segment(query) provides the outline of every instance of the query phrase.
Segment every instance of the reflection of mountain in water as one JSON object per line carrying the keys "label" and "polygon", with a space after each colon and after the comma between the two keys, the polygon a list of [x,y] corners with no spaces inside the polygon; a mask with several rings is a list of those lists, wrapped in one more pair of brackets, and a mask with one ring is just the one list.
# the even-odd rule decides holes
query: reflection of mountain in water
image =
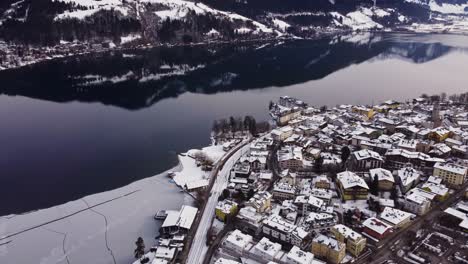
{"label": "reflection of mountain in water", "polygon": [[363,62],[371,59],[404,58],[419,64],[438,58],[451,51],[450,47],[439,44],[431,44],[404,42],[399,42],[381,35],[373,36],[368,34],[360,36],[329,38],[311,41],[292,41],[280,44],[263,44],[239,46],[189,47],[159,48],[122,53],[105,54],[94,57],[80,57],[45,63],[13,71],[3,72],[0,78],[2,84],[1,93],[9,95],[18,95],[58,102],[78,101],[89,102],[99,102],[129,109],[137,109],[149,106],[164,98],[177,96],[187,91],[198,93],[215,93],[223,91],[256,89],[273,86],[286,86],[322,78],[350,65]]}

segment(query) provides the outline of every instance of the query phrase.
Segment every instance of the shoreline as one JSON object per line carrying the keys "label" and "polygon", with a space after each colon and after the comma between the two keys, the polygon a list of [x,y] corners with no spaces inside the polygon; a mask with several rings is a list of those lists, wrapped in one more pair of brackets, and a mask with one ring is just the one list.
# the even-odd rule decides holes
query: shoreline
{"label": "shoreline", "polygon": [[[382,30],[364,30],[360,31],[346,30],[336,30],[338,31],[322,32],[314,36],[306,37],[283,36],[275,38],[263,38],[241,39],[230,41],[205,41],[194,43],[190,43],[186,44],[182,43],[159,43],[122,47],[121,45],[114,48],[104,48],[101,50],[95,51],[90,49],[79,53],[68,55],[59,55],[31,61],[18,66],[5,68],[5,67],[0,66],[0,74],[6,73],[9,71],[19,70],[34,66],[42,63],[58,61],[67,59],[78,58],[84,56],[101,55],[113,52],[121,52],[143,50],[158,48],[187,47],[192,47],[216,45],[233,45],[247,43],[271,43],[277,41],[313,40],[314,40],[326,37],[340,36],[344,36],[347,34],[356,34],[373,33],[404,34],[427,35],[443,35],[464,36],[468,36],[468,32],[445,32],[441,31],[427,32],[422,32],[407,30],[392,30],[388,31]],[[45,48],[41,46],[36,48]]]}

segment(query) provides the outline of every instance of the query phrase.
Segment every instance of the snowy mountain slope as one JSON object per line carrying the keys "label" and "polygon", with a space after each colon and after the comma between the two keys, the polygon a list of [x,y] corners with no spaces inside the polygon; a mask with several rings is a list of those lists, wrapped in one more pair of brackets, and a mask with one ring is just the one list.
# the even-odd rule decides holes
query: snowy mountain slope
{"label": "snowy mountain slope", "polygon": [[432,0],[405,0],[406,2],[413,3],[421,5],[428,7],[431,11],[446,14],[464,14],[468,15],[468,1],[463,0],[461,1],[445,1],[447,2]]}

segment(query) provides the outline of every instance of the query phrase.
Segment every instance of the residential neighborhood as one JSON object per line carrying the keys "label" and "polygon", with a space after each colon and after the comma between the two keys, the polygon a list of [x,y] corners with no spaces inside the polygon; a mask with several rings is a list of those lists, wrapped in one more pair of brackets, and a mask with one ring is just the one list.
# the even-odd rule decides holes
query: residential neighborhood
{"label": "residential neighborhood", "polygon": [[[338,263],[468,263],[468,195],[467,188],[468,152],[468,131],[465,124],[468,120],[468,112],[464,106],[453,102],[419,98],[405,102],[388,101],[372,106],[341,105],[331,108],[310,106],[299,99],[283,96],[275,103],[270,103],[271,129],[248,137],[231,135],[232,139],[217,140],[228,153],[242,145],[242,153],[234,160],[225,176],[225,186],[221,193],[211,191],[208,199],[216,204],[213,211],[201,208],[191,213],[210,220],[207,236],[184,239],[187,250],[199,259],[187,259],[188,263],[250,263],[254,264],[289,263],[301,264]],[[176,218],[186,214],[170,212],[163,225],[163,233],[191,236],[186,229],[191,227]],[[177,263],[176,259],[155,257],[152,263]],[[196,244],[201,250],[193,249]]]}

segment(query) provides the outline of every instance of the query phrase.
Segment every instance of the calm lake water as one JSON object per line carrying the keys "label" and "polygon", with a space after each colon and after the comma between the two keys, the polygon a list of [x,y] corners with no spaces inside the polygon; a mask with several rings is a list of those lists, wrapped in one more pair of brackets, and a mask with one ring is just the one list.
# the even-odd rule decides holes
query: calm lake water
{"label": "calm lake water", "polygon": [[25,212],[64,203],[87,195],[117,188],[168,169],[177,163],[176,153],[209,145],[209,134],[213,119],[250,114],[259,120],[267,119],[267,103],[283,95],[296,96],[314,105],[359,104],[377,103],[387,99],[405,100],[426,93],[458,93],[467,91],[468,37],[441,35],[365,34],[336,38],[328,38],[311,41],[289,41],[278,43],[229,46],[163,48],[121,52],[49,62],[18,70],[0,72],[0,198],[0,215]]}

